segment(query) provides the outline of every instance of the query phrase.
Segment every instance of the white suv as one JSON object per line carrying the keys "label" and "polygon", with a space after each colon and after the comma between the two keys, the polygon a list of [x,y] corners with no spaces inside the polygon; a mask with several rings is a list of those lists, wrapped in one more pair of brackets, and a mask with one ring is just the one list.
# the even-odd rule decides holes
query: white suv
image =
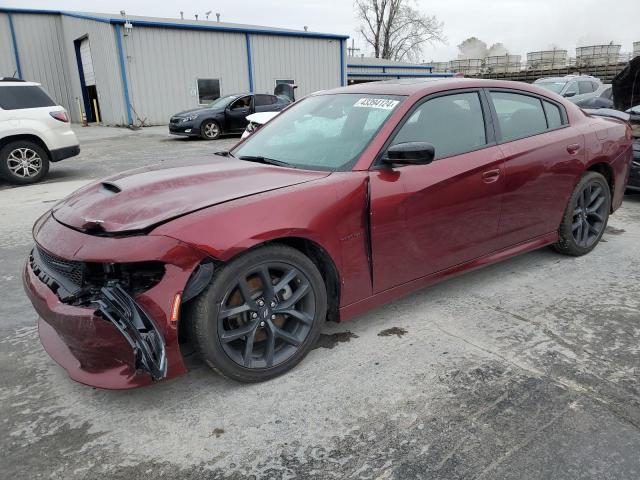
{"label": "white suv", "polygon": [[66,110],[49,97],[39,84],[11,78],[0,78],[0,177],[14,184],[26,184],[38,182],[47,174],[50,162],[54,162],[80,154],[80,150],[77,138],[70,126]]}

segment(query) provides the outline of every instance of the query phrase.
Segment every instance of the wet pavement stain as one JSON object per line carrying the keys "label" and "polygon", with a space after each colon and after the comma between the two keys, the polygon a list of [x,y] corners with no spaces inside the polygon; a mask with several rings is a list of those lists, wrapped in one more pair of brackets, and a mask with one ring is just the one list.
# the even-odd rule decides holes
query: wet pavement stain
{"label": "wet pavement stain", "polygon": [[383,330],[378,333],[378,337],[379,336],[383,337],[396,335],[399,339],[400,338],[409,332],[405,329],[400,327],[391,327],[391,328]]}
{"label": "wet pavement stain", "polygon": [[605,233],[612,235],[620,235],[626,232],[624,229],[621,229],[610,226],[607,226],[605,229]]}
{"label": "wet pavement stain", "polygon": [[350,341],[352,339],[357,338],[359,336],[349,331],[344,332],[337,332],[333,334],[321,334],[316,344],[313,349],[323,348],[330,349],[334,348],[338,343],[345,343]]}

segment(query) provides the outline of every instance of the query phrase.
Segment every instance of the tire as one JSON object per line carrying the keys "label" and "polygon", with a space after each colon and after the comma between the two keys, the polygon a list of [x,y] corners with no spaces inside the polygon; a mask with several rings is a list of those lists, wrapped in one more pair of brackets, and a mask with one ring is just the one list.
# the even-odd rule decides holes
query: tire
{"label": "tire", "polygon": [[202,123],[200,131],[201,131],[201,137],[207,140],[215,140],[219,138],[222,132],[220,127],[218,123],[213,120],[207,120]]}
{"label": "tire", "polygon": [[32,184],[38,182],[44,178],[48,172],[50,162],[48,152],[42,147],[36,143],[26,140],[19,140],[6,144],[0,151],[0,176],[9,182],[14,184],[21,185]]}
{"label": "tire", "polygon": [[558,231],[559,238],[554,247],[560,253],[573,256],[582,256],[593,250],[599,242],[603,235],[608,221],[611,204],[611,192],[607,180],[600,174],[596,172],[586,172],[575,187],[569,200]]}
{"label": "tire", "polygon": [[[261,382],[285,373],[298,364],[308,353],[316,343],[326,319],[327,305],[326,289],[322,276],[313,262],[299,251],[284,245],[276,244],[255,249],[246,253],[217,270],[209,286],[197,297],[187,304],[185,315],[192,341],[200,357],[214,370],[225,377],[242,382]],[[263,280],[267,273],[274,288],[265,290]],[[243,291],[250,297],[248,302]],[[245,280],[242,288],[241,279]]]}

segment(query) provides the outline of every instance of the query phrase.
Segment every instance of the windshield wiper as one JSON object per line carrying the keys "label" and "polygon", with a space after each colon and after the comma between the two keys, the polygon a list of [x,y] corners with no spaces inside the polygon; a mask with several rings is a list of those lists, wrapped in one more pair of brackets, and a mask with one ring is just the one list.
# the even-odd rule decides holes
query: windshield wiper
{"label": "windshield wiper", "polygon": [[242,160],[253,162],[273,165],[290,167],[291,165],[285,162],[269,158],[262,156],[240,156],[239,159]]}

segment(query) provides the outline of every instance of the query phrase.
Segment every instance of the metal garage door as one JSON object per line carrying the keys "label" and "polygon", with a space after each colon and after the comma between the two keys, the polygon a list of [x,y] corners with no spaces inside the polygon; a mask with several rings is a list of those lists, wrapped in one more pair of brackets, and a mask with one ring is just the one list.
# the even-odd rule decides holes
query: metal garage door
{"label": "metal garage door", "polygon": [[81,58],[84,77],[85,85],[90,86],[95,85],[95,76],[93,66],[90,46],[88,37],[81,41],[80,46],[80,52]]}

